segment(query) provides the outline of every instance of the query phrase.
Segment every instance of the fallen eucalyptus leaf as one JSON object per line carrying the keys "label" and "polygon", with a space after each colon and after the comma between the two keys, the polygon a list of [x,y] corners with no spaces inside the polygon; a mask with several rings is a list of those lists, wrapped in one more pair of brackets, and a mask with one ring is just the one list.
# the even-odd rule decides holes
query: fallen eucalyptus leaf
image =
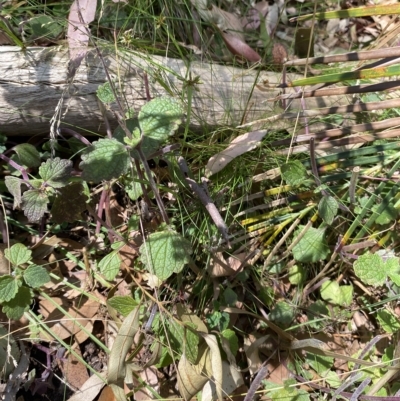
{"label": "fallen eucalyptus leaf", "polygon": [[220,171],[235,158],[245,153],[254,149],[259,145],[261,141],[268,132],[268,130],[257,130],[259,131],[254,131],[241,135],[234,139],[228,147],[223,151],[211,157],[208,162],[206,168],[205,175],[208,177],[219,172]]}
{"label": "fallen eucalyptus leaf", "polygon": [[127,317],[122,324],[117,335],[109,356],[108,375],[108,383],[113,391],[117,401],[125,401],[124,382],[126,374],[126,357],[133,343],[135,335],[139,329],[139,312],[140,308],[136,307]]}

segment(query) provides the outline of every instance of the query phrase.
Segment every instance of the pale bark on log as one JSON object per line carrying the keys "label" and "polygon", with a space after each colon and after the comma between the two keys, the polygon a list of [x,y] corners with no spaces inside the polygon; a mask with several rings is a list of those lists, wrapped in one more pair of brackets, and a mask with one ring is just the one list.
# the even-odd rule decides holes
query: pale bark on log
{"label": "pale bark on log", "polygon": [[[265,101],[277,95],[282,91],[273,87],[281,80],[281,73],[236,68],[229,66],[134,53],[123,53],[113,54],[109,51],[103,55],[110,73],[120,85],[119,93],[124,106],[138,112],[146,101],[143,73],[147,73],[152,98],[170,93],[180,98],[187,110],[190,89],[192,93],[190,126],[197,130],[205,127],[234,126],[283,112],[279,105]],[[105,133],[105,125],[97,102],[96,91],[99,86],[107,81],[102,62],[94,50],[90,50],[85,60],[79,69],[71,85],[67,84],[68,60],[68,50],[64,48],[28,48],[24,53],[17,47],[0,46],[0,133],[8,135],[31,135],[49,132],[50,120],[63,93],[65,94],[61,116],[61,126],[67,126],[83,132]],[[338,104],[338,98],[318,99],[307,99],[307,108],[324,107]],[[115,117],[112,112],[106,112],[113,128],[117,125]],[[294,100],[290,110],[301,110],[299,100]],[[200,82],[191,88],[186,82],[197,77]]]}

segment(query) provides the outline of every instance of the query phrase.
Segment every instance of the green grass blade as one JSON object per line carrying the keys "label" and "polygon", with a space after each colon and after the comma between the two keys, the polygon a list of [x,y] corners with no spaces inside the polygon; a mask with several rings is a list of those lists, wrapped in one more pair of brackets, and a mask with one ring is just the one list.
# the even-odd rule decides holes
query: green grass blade
{"label": "green grass blade", "polygon": [[400,64],[385,67],[381,67],[372,69],[359,70],[355,71],[339,73],[330,74],[295,80],[288,84],[289,87],[312,85],[323,83],[333,83],[340,82],[348,80],[365,79],[373,79],[378,78],[395,76],[400,74]]}
{"label": "green grass blade", "polygon": [[340,18],[361,17],[369,16],[399,14],[400,12],[400,4],[392,4],[390,5],[370,6],[366,7],[352,8],[345,10],[340,10],[325,12],[321,12],[313,14],[309,14],[301,16],[291,19],[291,21],[302,21],[311,19],[315,19],[319,20]]}

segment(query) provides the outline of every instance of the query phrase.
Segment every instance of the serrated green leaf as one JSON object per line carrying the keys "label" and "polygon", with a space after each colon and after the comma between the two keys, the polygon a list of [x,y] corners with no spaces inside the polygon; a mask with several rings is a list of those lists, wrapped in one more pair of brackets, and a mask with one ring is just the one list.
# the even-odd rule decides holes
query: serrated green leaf
{"label": "serrated green leaf", "polygon": [[26,217],[27,217],[30,222],[36,222],[42,218],[44,214],[47,210],[47,204],[49,201],[47,194],[41,190],[34,189],[36,190],[29,190],[25,192],[22,197],[22,208]]}
{"label": "serrated green leaf", "polygon": [[275,306],[271,311],[269,315],[269,319],[274,322],[280,326],[284,327],[288,327],[291,323],[293,320],[295,316],[295,311],[293,307],[287,303],[282,301],[281,302],[277,302]]}
{"label": "serrated green leaf", "polygon": [[115,101],[115,98],[114,93],[109,82],[105,82],[104,84],[98,86],[98,88],[96,92],[97,96],[101,102],[106,103],[111,103]]}
{"label": "serrated green leaf", "polygon": [[325,376],[332,367],[333,365],[333,357],[327,356],[316,355],[311,353],[306,353],[306,362],[321,376]]}
{"label": "serrated green leaf", "polygon": [[387,310],[383,309],[377,312],[377,318],[383,330],[384,330],[388,333],[394,333],[400,330],[400,322],[398,318],[393,314]]}
{"label": "serrated green leaf", "polygon": [[206,321],[210,328],[221,332],[227,329],[228,325],[229,327],[230,318],[229,314],[227,312],[223,312],[216,310],[214,310],[211,314],[206,317]]}
{"label": "serrated green leaf", "polygon": [[109,180],[119,177],[127,172],[129,165],[129,155],[124,145],[115,139],[101,139],[95,142],[82,153],[80,167],[82,170],[82,180],[91,181],[96,183],[105,180]]}
{"label": "serrated green leaf", "polygon": [[26,21],[24,28],[28,33],[28,40],[32,41],[39,38],[45,38],[49,39],[54,40],[63,32],[63,26],[58,23],[52,16],[45,14],[35,16]]}
{"label": "serrated green leaf", "polygon": [[143,136],[153,139],[160,144],[166,140],[178,127],[181,122],[183,111],[178,101],[168,96],[156,98],[145,104],[140,111],[138,117],[139,123]]}
{"label": "serrated green leaf", "polygon": [[308,323],[311,327],[315,329],[319,329],[324,325],[324,321],[329,315],[329,310],[324,302],[320,300],[319,300],[309,306],[307,312]]}
{"label": "serrated green leaf", "polygon": [[24,271],[23,275],[24,281],[25,279],[26,284],[33,288],[38,288],[50,281],[50,277],[49,274],[45,268],[37,265],[31,265]]}
{"label": "serrated green leaf", "polygon": [[389,276],[391,280],[396,286],[400,287],[400,274],[392,273],[390,273]]}
{"label": "serrated green leaf", "polygon": [[[325,260],[328,255],[330,251],[325,239],[325,233],[323,229],[319,229],[312,227],[310,227],[298,243],[293,249],[293,255],[295,260],[306,263],[311,263],[320,261]],[[299,231],[298,229],[297,234],[302,230],[304,226],[299,226]]]}
{"label": "serrated green leaf", "polygon": [[132,181],[125,185],[125,190],[131,200],[136,201],[139,197],[143,195],[143,191],[142,186],[139,182]]}
{"label": "serrated green leaf", "polygon": [[5,184],[7,188],[10,193],[14,198],[13,206],[14,210],[17,206],[18,208],[22,201],[22,195],[21,190],[22,180],[19,178],[12,176],[6,176],[5,179]]}
{"label": "serrated green leaf", "polygon": [[9,275],[3,275],[5,276],[0,276],[0,302],[9,301],[14,298],[18,291],[18,283],[16,278]]}
{"label": "serrated green leaf", "polygon": [[13,149],[18,156],[19,162],[22,165],[30,168],[39,166],[41,161],[39,152],[37,150],[33,145],[27,143],[23,143],[23,144],[16,145]]}
{"label": "serrated green leaf", "polygon": [[49,159],[45,162],[39,167],[39,174],[48,186],[55,188],[59,188],[63,187],[68,184],[70,177],[71,179],[72,165],[72,161],[63,159],[57,157],[53,159]]}
{"label": "serrated green leaf", "polygon": [[339,376],[335,371],[329,370],[324,376],[324,378],[329,385],[333,388],[337,388],[342,384],[342,380]]}
{"label": "serrated green leaf", "polygon": [[[375,221],[377,225],[378,224],[381,225],[385,225],[391,223],[396,220],[398,215],[398,211],[392,204],[388,204],[383,210],[381,210]],[[375,205],[372,209],[374,214],[379,207],[380,209],[380,205]]]}
{"label": "serrated green leaf", "polygon": [[179,273],[183,268],[185,264],[189,262],[189,258],[191,253],[191,243],[174,231],[167,230],[151,234],[148,239],[144,242],[140,248],[141,260],[149,272],[156,275],[161,281],[164,281],[174,273]]}
{"label": "serrated green leaf", "polygon": [[302,184],[307,177],[307,170],[301,162],[296,160],[297,161],[291,161],[281,166],[281,172],[283,180],[289,185],[293,186],[297,186]]}
{"label": "serrated green leaf", "polygon": [[238,297],[236,292],[231,288],[227,287],[224,291],[223,293],[223,297],[226,305],[229,306],[235,306],[238,300]]}
{"label": "serrated green leaf", "polygon": [[310,401],[310,397],[306,390],[298,390],[294,388],[285,389],[284,387],[284,389],[280,389],[276,391],[273,391],[270,397],[272,401]]}
{"label": "serrated green leaf", "polygon": [[3,302],[3,311],[9,319],[14,320],[18,320],[23,316],[24,312],[28,310],[32,301],[33,296],[29,288],[24,286],[20,286],[18,291],[14,298],[7,302]]}
{"label": "serrated green leaf", "polygon": [[16,243],[18,244],[14,244],[11,248],[7,249],[5,249],[4,253],[6,258],[15,266],[18,266],[26,263],[31,259],[32,251],[30,250],[24,245],[20,243]]}
{"label": "serrated green leaf", "polygon": [[335,305],[345,306],[349,306],[352,302],[353,290],[353,286],[340,286],[337,282],[328,280],[321,285],[320,291],[322,299]]}
{"label": "serrated green leaf", "polygon": [[228,340],[230,350],[235,357],[239,349],[239,343],[238,338],[235,332],[236,331],[234,331],[230,329],[226,329],[221,332],[221,335]]}
{"label": "serrated green leaf", "polygon": [[99,270],[104,276],[107,280],[111,281],[114,280],[118,273],[121,265],[121,260],[119,255],[117,251],[112,251],[107,255],[100,261],[98,266]]}
{"label": "serrated green leaf", "polygon": [[321,217],[324,221],[326,224],[330,225],[334,222],[333,221],[337,214],[338,208],[338,203],[334,197],[327,195],[329,196],[323,196],[320,201],[318,207],[318,211]]}
{"label": "serrated green leaf", "polygon": [[383,261],[381,257],[377,254],[372,254],[368,252],[361,256],[354,262],[353,266],[355,274],[359,277],[362,282],[369,285],[379,286],[384,284],[387,276],[387,272]]}
{"label": "serrated green leaf", "polygon": [[57,191],[57,195],[53,203],[51,211],[51,221],[60,224],[67,222],[72,223],[82,218],[82,212],[86,210],[88,197],[84,192],[85,191],[81,182],[73,182]]}
{"label": "serrated green leaf", "polygon": [[289,282],[293,285],[298,285],[302,284],[305,280],[306,276],[306,272],[303,266],[299,265],[293,265],[289,270],[289,274],[288,279],[289,277]]}
{"label": "serrated green leaf", "polygon": [[345,306],[350,306],[353,300],[353,297],[354,289],[352,285],[342,285],[341,287],[340,285],[341,297],[342,301],[341,306],[347,307]]}
{"label": "serrated green leaf", "polygon": [[107,303],[119,313],[124,316],[128,316],[131,311],[140,304],[131,297],[129,296],[115,296],[107,300]]}

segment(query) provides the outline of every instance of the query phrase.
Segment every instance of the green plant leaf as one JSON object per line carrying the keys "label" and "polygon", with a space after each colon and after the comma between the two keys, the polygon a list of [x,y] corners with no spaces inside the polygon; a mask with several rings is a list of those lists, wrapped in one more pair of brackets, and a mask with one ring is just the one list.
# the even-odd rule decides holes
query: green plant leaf
{"label": "green plant leaf", "polygon": [[295,316],[295,311],[293,307],[287,303],[282,301],[278,302],[277,302],[275,306],[271,311],[269,315],[270,320],[283,327],[288,327],[292,322]]}
{"label": "green plant leaf", "polygon": [[235,332],[236,331],[234,331],[230,329],[226,329],[221,332],[221,335],[228,340],[230,349],[233,355],[236,356],[237,353],[239,349],[239,343],[238,338]]}
{"label": "green plant leaf", "polygon": [[289,270],[289,282],[293,285],[299,285],[303,283],[304,283],[306,276],[306,272],[303,266],[301,265],[293,265]]}
{"label": "green plant leaf", "polygon": [[229,325],[230,320],[230,316],[227,312],[223,312],[216,310],[213,311],[213,312],[206,317],[206,321],[210,328],[221,332],[227,329]]}
{"label": "green plant leaf", "polygon": [[27,167],[35,167],[39,166],[41,161],[39,152],[37,150],[33,145],[27,143],[23,143],[23,144],[16,145],[13,149],[16,154],[18,155],[19,163],[20,164]]}
{"label": "green plant leaf", "polygon": [[301,162],[296,160],[297,161],[291,161],[281,166],[281,172],[283,180],[289,185],[294,186],[298,186],[304,183],[304,181],[307,177],[307,170]]}
{"label": "green plant leaf", "polygon": [[119,255],[118,251],[113,251],[108,254],[100,261],[98,265],[99,271],[103,274],[106,279],[110,281],[114,280],[118,273],[121,265],[121,259]]}
{"label": "green plant leaf", "polygon": [[[311,263],[320,261],[325,260],[328,255],[330,251],[325,239],[325,233],[323,229],[317,229],[311,226],[293,249],[293,255],[295,260],[306,263]],[[303,226],[299,226],[299,230],[296,232],[298,236],[300,231],[305,227]]]}
{"label": "green plant leaf", "polygon": [[9,275],[3,275],[5,276],[0,276],[0,302],[9,301],[14,298],[18,291],[18,282],[16,278]]}
{"label": "green plant leaf", "polygon": [[[376,224],[383,225],[389,224],[396,220],[398,215],[398,211],[392,204],[388,204],[379,214],[375,220]],[[375,205],[372,209],[375,214],[376,210],[381,207],[379,206],[381,205]]]}
{"label": "green plant leaf", "polygon": [[138,182],[132,181],[125,185],[125,190],[131,200],[136,201],[139,197],[143,195],[143,192],[141,184]]}
{"label": "green plant leaf", "polygon": [[182,115],[183,114],[181,106],[177,100],[168,96],[165,96],[156,98],[145,104],[141,109],[138,116],[139,124],[144,137],[152,138],[156,142],[160,144],[166,140],[178,127],[181,123]]}
{"label": "green plant leaf", "polygon": [[326,224],[330,225],[332,224],[334,219],[337,214],[338,208],[338,203],[335,198],[329,195],[327,196],[323,196],[320,201],[318,207],[318,211],[321,217],[324,221]]}
{"label": "green plant leaf", "polygon": [[24,29],[29,31],[28,40],[31,41],[38,39],[45,39],[55,40],[63,32],[63,28],[52,16],[45,14],[41,15],[35,16],[26,21]]}
{"label": "green plant leaf", "polygon": [[82,170],[82,180],[91,181],[97,183],[103,180],[110,180],[118,177],[127,172],[129,165],[129,155],[124,145],[115,139],[101,139],[95,142],[82,153],[80,167]]}
{"label": "green plant leaf", "polygon": [[272,401],[310,401],[310,397],[306,390],[298,390],[294,388],[284,388],[276,391],[273,391],[270,397]]}
{"label": "green plant leaf", "polygon": [[53,159],[49,159],[45,162],[39,167],[39,174],[48,186],[55,188],[59,188],[63,187],[68,184],[70,177],[71,179],[72,165],[72,161],[63,159],[57,157]]}
{"label": "green plant leaf", "polygon": [[32,302],[33,296],[30,289],[25,286],[20,286],[18,291],[14,298],[7,302],[3,302],[3,311],[9,319],[14,320],[18,320],[23,316],[24,312],[28,310]]}
{"label": "green plant leaf", "polygon": [[41,266],[35,265],[31,265],[24,271],[23,275],[24,281],[25,279],[26,284],[33,288],[38,288],[50,281],[50,277],[49,274],[45,268]]}
{"label": "green plant leaf", "polygon": [[175,322],[170,322],[166,327],[167,331],[166,335],[174,352],[174,359],[179,358],[183,353],[189,361],[193,364],[195,364],[197,359],[198,353],[199,337],[189,329]]}
{"label": "green plant leaf", "polygon": [[189,258],[191,253],[191,244],[179,234],[171,230],[167,230],[165,231],[157,232],[150,235],[146,241],[142,245],[139,250],[141,255],[140,257],[142,262],[151,274],[155,274],[161,281],[163,281],[170,277],[173,273],[179,273],[183,268],[185,264],[189,262]]}
{"label": "green plant leaf", "polygon": [[47,210],[47,204],[49,201],[47,194],[41,190],[36,189],[34,190],[28,190],[23,194],[22,199],[22,207],[24,211],[25,216],[27,217],[30,222],[36,222],[42,218],[44,214]]}
{"label": "green plant leaf", "polygon": [[88,197],[85,193],[85,190],[81,182],[73,182],[68,185],[58,190],[57,195],[53,203],[51,211],[51,221],[60,224],[68,222],[73,223],[82,218],[82,212],[86,210]]}
{"label": "green plant leaf", "polygon": [[107,303],[119,313],[125,317],[129,315],[129,313],[131,313],[133,309],[139,305],[137,301],[136,301],[130,296],[115,296],[107,300]]}
{"label": "green plant leaf", "polygon": [[383,309],[377,312],[377,318],[383,330],[384,330],[388,333],[394,333],[400,330],[400,322],[398,318],[393,314],[387,310]]}
{"label": "green plant leaf", "polygon": [[328,280],[321,285],[320,291],[322,299],[335,305],[344,306],[348,306],[352,303],[353,290],[353,286],[340,286],[337,282]]}
{"label": "green plant leaf", "polygon": [[327,319],[323,316],[329,317],[329,310],[325,303],[321,300],[319,300],[314,303],[311,304],[308,308],[307,312],[307,316],[309,323],[310,327],[314,328],[315,329],[319,329],[323,326],[324,322],[319,320],[321,319],[323,320]]}
{"label": "green plant leaf", "polygon": [[238,300],[238,297],[236,292],[231,288],[227,287],[224,291],[223,294],[224,300],[226,305],[231,306],[235,306]]}
{"label": "green plant leaf", "polygon": [[7,249],[5,249],[4,254],[5,256],[14,266],[18,266],[26,263],[31,259],[32,251],[30,250],[24,245],[20,243],[15,243],[11,248]]}
{"label": "green plant leaf", "polygon": [[103,84],[99,86],[96,92],[97,96],[101,102],[102,102],[106,104],[111,103],[115,101],[115,97],[110,84],[108,81]]}
{"label": "green plant leaf", "polygon": [[12,176],[6,176],[5,179],[5,184],[7,188],[10,193],[14,198],[13,207],[14,209],[18,207],[21,204],[22,200],[21,186],[23,181],[19,178]]}
{"label": "green plant leaf", "polygon": [[337,388],[342,384],[342,380],[339,376],[335,371],[329,370],[324,376],[324,378],[327,382],[333,388]]}
{"label": "green plant leaf", "polygon": [[306,363],[307,363],[321,376],[325,376],[332,367],[333,365],[333,358],[334,357],[317,355],[310,353],[306,352]]}
{"label": "green plant leaf", "polygon": [[[383,261],[382,257],[377,254],[372,254],[368,252],[361,256],[354,262],[353,266],[355,274],[366,284],[370,285],[377,286],[383,285],[386,279],[388,273],[386,269],[385,263]],[[388,264],[389,268],[391,267],[391,264]]]}

